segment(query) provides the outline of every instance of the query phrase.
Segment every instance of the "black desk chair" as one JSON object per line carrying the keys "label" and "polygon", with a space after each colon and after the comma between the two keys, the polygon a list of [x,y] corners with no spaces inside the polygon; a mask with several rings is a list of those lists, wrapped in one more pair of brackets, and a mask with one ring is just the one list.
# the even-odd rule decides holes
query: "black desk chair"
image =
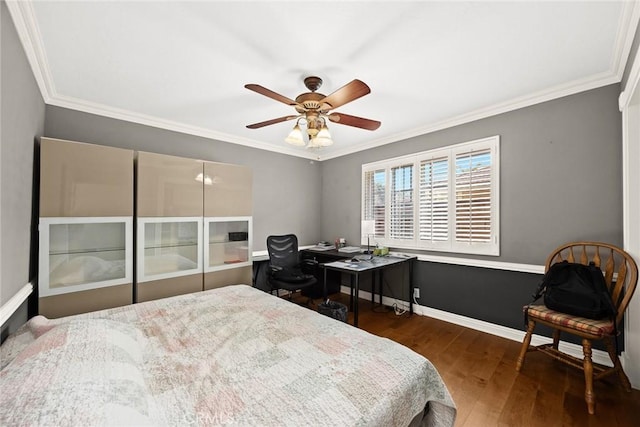
{"label": "black desk chair", "polygon": [[267,281],[271,288],[271,292],[283,289],[290,292],[289,297],[290,301],[294,292],[309,288],[317,283],[317,279],[312,273],[317,266],[317,262],[313,260],[301,260],[298,248],[298,242],[297,238],[293,233],[288,235],[270,236],[267,239],[267,246],[269,257],[269,266],[267,274]]}

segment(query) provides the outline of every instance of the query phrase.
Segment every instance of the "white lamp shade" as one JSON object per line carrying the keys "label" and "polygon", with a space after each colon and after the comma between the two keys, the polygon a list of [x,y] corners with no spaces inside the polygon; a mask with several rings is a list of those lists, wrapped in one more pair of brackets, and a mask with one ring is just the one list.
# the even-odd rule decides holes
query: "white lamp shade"
{"label": "white lamp shade", "polygon": [[333,144],[333,141],[326,125],[323,125],[321,129],[315,138],[313,138],[314,142],[315,145],[319,147],[324,147],[329,146]]}
{"label": "white lamp shade", "polygon": [[309,148],[320,148],[323,146],[321,145],[320,145],[319,141],[316,140],[316,138],[311,138],[309,141],[309,142],[306,147]]}
{"label": "white lamp shade", "polygon": [[296,124],[293,129],[287,137],[285,138],[285,142],[297,146],[304,146],[305,144],[302,133],[298,124]]}
{"label": "white lamp shade", "polygon": [[363,220],[361,223],[361,232],[362,236],[366,237],[368,235],[373,235],[375,232],[375,221],[373,220]]}

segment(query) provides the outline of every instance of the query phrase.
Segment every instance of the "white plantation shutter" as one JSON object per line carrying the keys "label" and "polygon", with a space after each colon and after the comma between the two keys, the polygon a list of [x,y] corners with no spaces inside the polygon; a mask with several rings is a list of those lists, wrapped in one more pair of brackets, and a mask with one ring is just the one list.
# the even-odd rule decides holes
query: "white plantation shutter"
{"label": "white plantation shutter", "polygon": [[492,205],[492,158],[490,149],[456,154],[455,161],[455,216],[456,220],[455,237],[457,242],[478,243],[487,243],[491,241],[492,231],[491,211]]}
{"label": "white plantation shutter", "polygon": [[375,237],[383,238],[385,235],[385,222],[386,202],[385,198],[386,188],[386,172],[383,168],[378,170],[368,171],[364,172],[363,185],[363,220],[374,220],[374,231]]}
{"label": "white plantation shutter", "polygon": [[448,241],[449,214],[448,216],[449,204],[449,165],[448,156],[435,159],[423,160],[420,163],[419,200],[419,237],[420,241],[436,242]]}
{"label": "white plantation shutter", "polygon": [[390,197],[390,238],[394,239],[405,240],[413,239],[414,229],[414,213],[413,190],[413,164],[406,164],[404,165],[391,168]]}
{"label": "white plantation shutter", "polygon": [[363,165],[362,220],[375,220],[375,243],[395,248],[401,248],[487,255],[499,255],[499,135]]}

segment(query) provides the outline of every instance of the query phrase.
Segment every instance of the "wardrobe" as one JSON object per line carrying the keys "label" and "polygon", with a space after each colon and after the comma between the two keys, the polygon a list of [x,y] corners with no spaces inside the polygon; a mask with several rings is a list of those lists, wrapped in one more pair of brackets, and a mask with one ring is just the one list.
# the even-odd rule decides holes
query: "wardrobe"
{"label": "wardrobe", "polygon": [[252,284],[252,175],[250,167],[241,166],[48,138],[41,138],[40,151],[39,298],[39,313],[52,318],[157,299],[239,283]]}
{"label": "wardrobe", "polygon": [[40,147],[39,241],[38,278],[39,313],[51,318],[130,304],[133,300],[133,274],[134,152],[130,150],[45,138],[41,138]]}

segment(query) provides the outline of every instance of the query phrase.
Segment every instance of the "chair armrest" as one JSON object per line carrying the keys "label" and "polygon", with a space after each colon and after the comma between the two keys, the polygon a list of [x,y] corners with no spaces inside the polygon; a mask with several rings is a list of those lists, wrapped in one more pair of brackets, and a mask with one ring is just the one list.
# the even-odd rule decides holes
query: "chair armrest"
{"label": "chair armrest", "polygon": [[268,265],[268,274],[271,276],[275,273],[279,271],[281,271],[284,269],[281,267],[272,265],[270,262]]}
{"label": "chair armrest", "polygon": [[315,259],[303,259],[300,264],[301,269],[304,273],[313,274],[316,272],[319,264]]}

